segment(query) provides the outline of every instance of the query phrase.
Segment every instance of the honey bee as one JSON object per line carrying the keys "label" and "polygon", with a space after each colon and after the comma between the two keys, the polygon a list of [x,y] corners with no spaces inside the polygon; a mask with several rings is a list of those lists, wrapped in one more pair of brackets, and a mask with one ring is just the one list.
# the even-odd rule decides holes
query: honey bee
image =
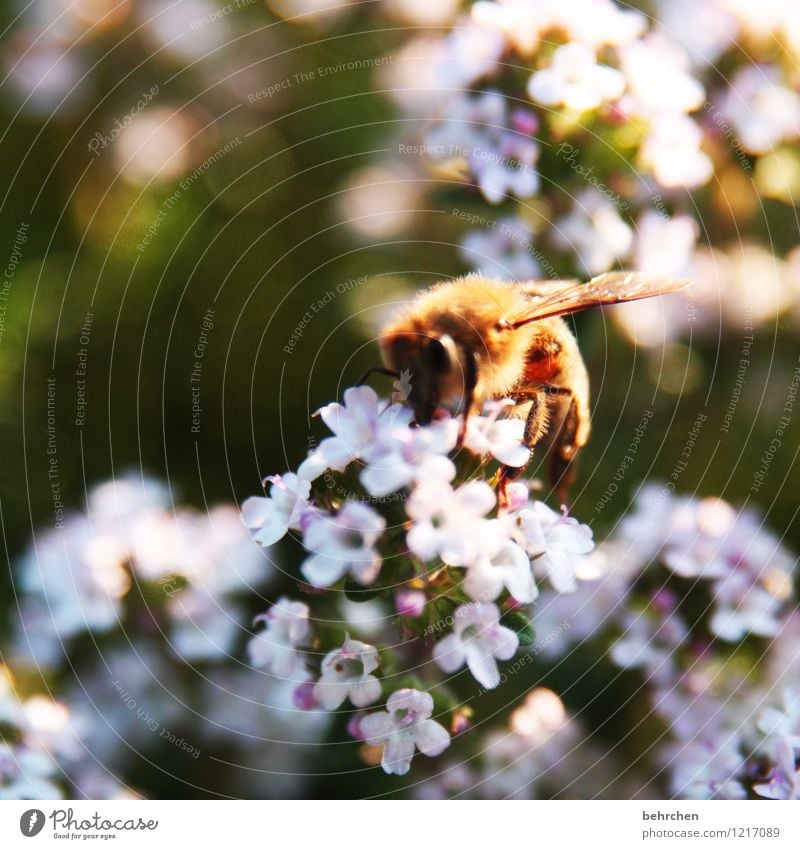
{"label": "honey bee", "polygon": [[[418,294],[409,306],[382,329],[380,341],[385,368],[377,370],[395,377],[411,374],[408,402],[419,424],[428,424],[440,408],[462,416],[458,445],[463,442],[469,416],[491,399],[513,399],[512,414],[525,419],[524,444],[532,449],[546,436],[550,436],[549,480],[558,498],[564,502],[574,478],[574,457],[587,442],[590,431],[589,382],[587,371],[575,338],[563,317],[585,309],[662,295],[685,288],[689,281],[664,279],[632,272],[614,272],[601,275],[582,285],[576,281],[539,281],[511,284],[473,275],[440,284]],[[504,503],[507,482],[519,476],[525,469],[501,467],[498,484],[499,502]]]}

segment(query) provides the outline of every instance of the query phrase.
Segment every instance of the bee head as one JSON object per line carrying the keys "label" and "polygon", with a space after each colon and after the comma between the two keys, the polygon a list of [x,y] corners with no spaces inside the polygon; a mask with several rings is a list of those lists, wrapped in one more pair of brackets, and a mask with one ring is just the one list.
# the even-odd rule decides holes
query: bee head
{"label": "bee head", "polygon": [[429,424],[437,408],[453,400],[454,396],[463,394],[464,382],[464,368],[462,362],[462,353],[450,335],[435,336],[411,333],[401,333],[385,339],[383,344],[384,358],[390,367],[400,372],[410,372],[410,391],[406,400],[413,410],[418,424]]}

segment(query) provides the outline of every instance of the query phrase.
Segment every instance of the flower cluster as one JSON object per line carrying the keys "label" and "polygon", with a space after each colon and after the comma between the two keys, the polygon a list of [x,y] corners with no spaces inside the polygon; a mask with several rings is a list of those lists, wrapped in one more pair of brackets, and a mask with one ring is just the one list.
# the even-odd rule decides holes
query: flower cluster
{"label": "flower cluster", "polygon": [[[345,634],[314,614],[314,603],[281,598],[256,620],[262,626],[249,643],[251,662],[276,676],[296,683],[297,704],[337,711],[347,702],[361,710],[386,699],[386,712],[363,715],[351,729],[357,738],[383,747],[382,764],[387,773],[406,773],[415,749],[432,757],[449,744],[449,733],[439,720],[456,709],[444,676],[435,684],[436,703],[415,671],[437,668],[448,677],[465,667],[486,690],[500,685],[501,663],[512,659],[522,642],[528,641],[531,606],[539,594],[539,583],[565,594],[577,590],[581,562],[594,548],[591,530],[567,514],[530,498],[527,483],[509,484],[506,507],[499,507],[491,467],[525,465],[531,452],[522,444],[523,420],[500,417],[507,404],[497,401],[467,421],[462,450],[456,450],[461,420],[445,416],[425,426],[413,426],[408,408],[381,400],[369,386],[347,388],[343,404],[331,403],[318,412],[333,435],[323,439],[295,472],[266,479],[267,495],[248,498],[242,506],[243,520],[262,544],[273,544],[279,536],[294,531],[307,551],[296,576],[326,605],[326,598],[384,599],[392,603],[399,616],[382,627],[387,644],[392,645],[391,628],[401,628],[414,637],[412,658],[360,639],[359,623],[344,611]],[[326,650],[321,662],[308,650],[312,639]],[[398,676],[413,686],[393,687]]]}
{"label": "flower cluster", "polygon": [[[461,243],[463,260],[472,268],[502,280],[598,274],[620,265],[665,276],[690,276],[695,283],[689,303],[683,295],[636,304],[614,313],[624,332],[637,344],[652,347],[702,328],[715,337],[720,318],[734,328],[741,325],[745,302],[748,322],[764,322],[800,303],[799,244],[775,258],[764,244],[741,234],[754,229],[763,197],[784,203],[787,228],[800,184],[794,145],[800,136],[800,99],[793,79],[800,48],[796,14],[790,2],[772,2],[769,14],[758,15],[740,0],[658,0],[652,18],[610,0],[529,3],[524,0],[476,0],[443,34],[411,36],[396,62],[379,70],[382,84],[409,118],[397,147],[404,173],[394,177],[417,193],[441,179],[445,199],[452,201],[454,183],[464,186],[454,219],[467,224],[447,236]],[[709,234],[713,247],[698,244],[703,218],[717,216],[724,207],[732,218]],[[411,225],[407,217],[394,219],[398,229]]]}
{"label": "flower cluster", "polygon": [[61,527],[37,534],[21,568],[20,585],[24,593],[19,641],[24,652],[30,652],[37,662],[46,666],[60,662],[65,642],[86,633],[110,633],[122,627],[126,614],[126,600],[135,605],[137,595],[154,595],[162,606],[173,649],[180,656],[196,660],[227,655],[233,647],[242,618],[237,599],[265,574],[265,558],[242,528],[237,510],[227,505],[216,506],[204,514],[185,508],[170,509],[169,490],[154,481],[129,475],[95,487],[89,494],[86,511],[66,517]]}
{"label": "flower cluster", "polygon": [[[607,751],[583,726],[584,716],[573,716],[556,693],[536,687],[510,717],[506,728],[489,731],[475,742],[471,759],[453,764],[422,784],[418,794],[430,798],[473,796],[531,798],[582,794],[583,785],[612,798],[655,793],[660,798],[800,798],[800,700],[797,646],[800,623],[789,580],[796,561],[753,511],[738,511],[720,499],[676,496],[667,485],[646,486],[616,532],[599,546],[589,564],[597,570],[591,581],[581,581],[575,593],[559,594],[548,587],[539,596],[533,619],[537,635],[534,651],[541,671],[580,667],[585,654],[587,670],[603,667],[607,687],[627,691],[629,679],[638,678],[635,692],[618,707],[632,733]],[[638,778],[615,761],[632,741],[636,747]],[[641,729],[654,727],[653,744],[642,749],[636,738]],[[574,781],[577,772],[592,779]]]}
{"label": "flower cluster", "polygon": [[[241,763],[254,766],[266,759],[281,760],[298,778],[281,778],[281,789],[266,775],[259,792],[268,796],[300,782],[306,758],[295,743],[318,740],[326,728],[326,716],[306,714],[281,722],[294,711],[293,685],[276,678],[254,676],[248,665],[234,660],[244,654],[253,595],[272,586],[278,574],[271,551],[267,556],[253,541],[234,505],[217,505],[204,512],[173,504],[168,487],[152,479],[129,474],[91,488],[84,511],[66,514],[60,527],[40,531],[16,568],[18,607],[9,618],[13,633],[0,670],[0,798],[128,798],[142,794],[124,783],[137,756],[151,757],[158,747],[170,744],[191,763],[218,747],[237,752]],[[253,785],[253,777],[237,792],[246,793]]]}

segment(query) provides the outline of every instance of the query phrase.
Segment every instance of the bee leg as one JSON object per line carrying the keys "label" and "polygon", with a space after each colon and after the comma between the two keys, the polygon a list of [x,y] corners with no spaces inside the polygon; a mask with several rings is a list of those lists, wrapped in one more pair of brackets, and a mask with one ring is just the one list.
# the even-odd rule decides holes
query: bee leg
{"label": "bee leg", "polygon": [[[531,394],[531,407],[526,420],[523,438],[523,444],[532,450],[547,432],[548,420],[549,419],[546,394],[538,391]],[[508,483],[515,480],[521,476],[527,466],[527,463],[520,467],[502,466],[498,483],[498,502],[501,507],[506,507],[508,503],[506,488]]]}
{"label": "bee leg", "polygon": [[456,446],[456,450],[460,450],[466,436],[468,421],[475,405],[475,391],[478,379],[478,372],[477,361],[473,353],[464,346],[461,351],[464,373],[464,410],[459,429]]}
{"label": "bee leg", "polygon": [[576,468],[573,462],[582,444],[578,439],[579,419],[576,401],[573,396],[554,445],[550,460],[549,475],[551,485],[560,503],[567,503],[569,490],[574,482],[576,472]]}

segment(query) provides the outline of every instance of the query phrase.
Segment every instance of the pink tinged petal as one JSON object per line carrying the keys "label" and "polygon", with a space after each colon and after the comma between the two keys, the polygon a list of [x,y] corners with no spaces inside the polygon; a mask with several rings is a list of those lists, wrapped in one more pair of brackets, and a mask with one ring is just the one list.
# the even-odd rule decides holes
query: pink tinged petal
{"label": "pink tinged petal", "polygon": [[269,547],[283,538],[288,531],[288,524],[273,513],[264,523],[261,528],[253,534],[253,540],[263,547]]}
{"label": "pink tinged petal", "polygon": [[464,648],[458,635],[451,634],[435,644],[433,651],[433,659],[445,673],[452,674],[464,665],[466,658]]}
{"label": "pink tinged petal", "polygon": [[534,560],[534,569],[539,562],[546,570],[551,584],[556,591],[562,593],[571,593],[577,590],[577,581],[575,577],[573,565],[567,553],[557,548],[550,548],[546,554]]}
{"label": "pink tinged petal", "polygon": [[591,552],[594,548],[594,543],[591,530],[587,525],[573,525],[564,523],[557,526],[552,530],[549,536],[551,542],[559,545],[568,551],[575,554],[585,554]]}
{"label": "pink tinged petal", "polygon": [[413,526],[409,531],[406,538],[407,544],[411,551],[423,560],[427,561],[437,555],[439,534],[430,522],[422,522]]}
{"label": "pink tinged petal", "polygon": [[271,499],[264,497],[254,496],[246,499],[241,506],[241,518],[246,527],[253,529],[259,528],[273,515],[274,511]]}
{"label": "pink tinged petal", "polygon": [[433,700],[429,693],[409,688],[403,688],[394,692],[387,701],[387,708],[390,712],[395,713],[401,710],[413,711],[420,718],[427,718],[431,716],[433,710],[434,704]]}
{"label": "pink tinged petal", "polygon": [[382,756],[382,767],[387,774],[405,775],[409,771],[414,752],[414,739],[409,731],[397,731],[387,739]]}
{"label": "pink tinged petal", "polygon": [[487,689],[494,689],[500,682],[500,674],[494,656],[486,651],[483,647],[478,645],[475,641],[471,641],[466,648],[466,657],[468,668],[475,679]]}
{"label": "pink tinged petal", "polygon": [[372,675],[366,675],[363,679],[351,685],[349,691],[350,700],[355,707],[365,707],[374,703],[380,699],[381,693],[381,686],[377,678]]}
{"label": "pink tinged petal", "polygon": [[398,491],[411,483],[413,479],[413,469],[397,455],[392,455],[394,462],[393,466],[386,458],[381,464],[371,465],[363,470],[360,477],[362,484],[370,495],[377,498],[385,496]]}
{"label": "pink tinged petal", "polygon": [[496,497],[494,492],[489,485],[481,481],[471,481],[456,489],[456,495],[461,505],[466,508],[480,515],[484,515],[492,510],[496,503]]}
{"label": "pink tinged petal", "polygon": [[498,626],[494,647],[494,656],[502,660],[508,660],[515,654],[519,646],[519,639],[517,634],[510,629],[503,626]]}
{"label": "pink tinged petal", "polygon": [[309,583],[316,588],[328,588],[343,576],[347,567],[347,563],[341,560],[328,557],[324,555],[314,555],[306,560],[301,567],[301,572]]}
{"label": "pink tinged petal", "polygon": [[416,746],[421,753],[429,757],[435,757],[442,753],[450,744],[450,735],[442,725],[431,719],[427,719],[417,724],[415,728],[415,740]]}
{"label": "pink tinged petal", "polygon": [[469,568],[464,583],[464,589],[471,598],[477,601],[492,601],[500,595],[503,589],[503,581],[499,571],[489,563],[483,562]]}
{"label": "pink tinged petal", "polygon": [[313,451],[301,464],[298,469],[297,474],[298,478],[305,481],[314,481],[328,469],[325,458],[317,451]]}
{"label": "pink tinged petal", "polygon": [[530,449],[520,444],[515,444],[496,445],[492,452],[494,457],[503,464],[512,467],[520,467],[525,465],[528,461],[530,457]]}
{"label": "pink tinged petal", "polygon": [[314,687],[313,692],[314,697],[319,704],[326,710],[335,710],[346,700],[350,686],[350,682],[346,680],[342,681],[328,680],[321,679]]}
{"label": "pink tinged petal", "polygon": [[351,448],[340,437],[328,437],[321,442],[317,450],[319,461],[325,465],[325,467],[339,472],[343,472],[347,466],[355,458]]}
{"label": "pink tinged petal", "polygon": [[259,667],[266,666],[271,662],[272,654],[272,645],[269,640],[265,639],[263,635],[256,635],[248,642],[248,655],[253,666]]}
{"label": "pink tinged petal", "polygon": [[508,512],[512,513],[521,509],[526,502],[529,494],[527,484],[520,482],[514,482],[507,485],[506,494],[508,501]]}
{"label": "pink tinged petal", "polygon": [[372,561],[355,562],[350,565],[350,571],[354,579],[364,587],[374,582],[380,572],[382,561],[380,557],[375,557]]}
{"label": "pink tinged petal", "polygon": [[533,602],[538,596],[539,592],[533,579],[533,577],[529,563],[525,570],[517,569],[507,571],[505,577],[505,584],[511,596],[517,601],[526,604]]}
{"label": "pink tinged petal", "polygon": [[378,745],[385,742],[390,735],[395,732],[395,725],[389,713],[385,711],[379,711],[368,715],[362,718],[359,724],[359,731],[364,740],[372,745]]}

